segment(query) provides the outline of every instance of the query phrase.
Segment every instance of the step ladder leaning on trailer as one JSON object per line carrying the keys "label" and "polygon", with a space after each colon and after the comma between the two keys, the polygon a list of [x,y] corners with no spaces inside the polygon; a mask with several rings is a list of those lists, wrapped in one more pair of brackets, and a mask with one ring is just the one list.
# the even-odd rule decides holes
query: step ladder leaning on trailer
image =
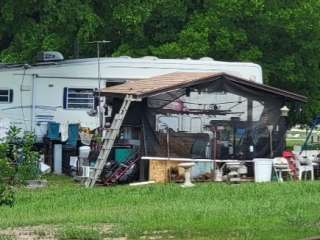
{"label": "step ladder leaning on trailer", "polygon": [[86,180],[85,182],[85,186],[88,187],[93,187],[100,176],[103,169],[110,154],[111,150],[118,135],[123,122],[130,105],[133,101],[141,101],[141,99],[140,98],[136,98],[131,95],[126,95],[124,99],[121,107],[118,113],[115,115],[110,128],[109,128],[107,133],[103,141],[102,147],[98,156],[95,167],[92,172]]}

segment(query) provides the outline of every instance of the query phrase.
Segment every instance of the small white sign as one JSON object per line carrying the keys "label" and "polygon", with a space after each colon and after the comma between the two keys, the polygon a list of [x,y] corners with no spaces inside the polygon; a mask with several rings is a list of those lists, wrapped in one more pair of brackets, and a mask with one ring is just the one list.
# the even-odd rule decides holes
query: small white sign
{"label": "small white sign", "polygon": [[70,166],[75,167],[77,167],[78,157],[76,156],[70,156]]}
{"label": "small white sign", "polygon": [[252,145],[250,145],[249,149],[251,153],[254,152],[254,146]]}

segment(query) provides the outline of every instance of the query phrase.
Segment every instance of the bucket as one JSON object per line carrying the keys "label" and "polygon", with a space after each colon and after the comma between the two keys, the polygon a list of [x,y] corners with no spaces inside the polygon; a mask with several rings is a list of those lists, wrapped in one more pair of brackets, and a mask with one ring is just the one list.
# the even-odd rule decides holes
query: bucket
{"label": "bucket", "polygon": [[269,182],[271,181],[272,167],[272,160],[274,159],[262,158],[256,158],[252,161],[254,161],[254,168],[255,182]]}
{"label": "bucket", "polygon": [[221,182],[223,179],[223,174],[222,170],[218,169],[215,169],[214,172],[214,180],[218,182]]}
{"label": "bucket", "polygon": [[88,146],[82,146],[80,147],[79,148],[79,158],[88,158],[90,151],[90,147]]}

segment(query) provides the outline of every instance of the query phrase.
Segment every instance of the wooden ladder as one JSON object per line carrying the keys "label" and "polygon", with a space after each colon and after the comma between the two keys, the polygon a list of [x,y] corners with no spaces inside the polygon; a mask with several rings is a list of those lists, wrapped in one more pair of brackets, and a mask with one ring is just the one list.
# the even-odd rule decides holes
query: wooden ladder
{"label": "wooden ladder", "polygon": [[112,148],[116,139],[119,134],[120,130],[121,127],[127,112],[130,106],[131,102],[136,101],[141,101],[141,99],[137,98],[135,98],[131,95],[126,95],[124,99],[121,107],[119,111],[115,116],[113,120],[110,128],[109,128],[103,141],[102,147],[100,151],[99,155],[97,159],[96,164],[89,176],[86,180],[85,182],[85,186],[88,187],[93,187],[100,176],[103,169],[110,154]]}

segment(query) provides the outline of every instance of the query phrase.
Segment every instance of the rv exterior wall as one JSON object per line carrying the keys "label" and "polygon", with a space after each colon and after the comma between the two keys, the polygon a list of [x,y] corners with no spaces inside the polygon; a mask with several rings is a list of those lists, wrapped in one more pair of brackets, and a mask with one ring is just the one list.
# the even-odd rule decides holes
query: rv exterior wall
{"label": "rv exterior wall", "polygon": [[22,71],[18,71],[8,71],[0,72],[0,89],[7,89],[12,90],[13,94],[12,102],[5,103],[1,102],[0,105],[1,110],[0,115],[1,118],[6,118],[10,119],[10,122],[18,127],[28,130],[30,130],[31,125],[30,118],[31,114],[32,94],[32,76],[27,76],[23,77],[16,74],[24,72]]}
{"label": "rv exterior wall", "polygon": [[[37,135],[39,140],[46,134],[46,123],[50,121],[76,123],[80,122],[82,126],[92,128],[98,127],[99,122],[96,116],[90,116],[86,113],[88,109],[63,109],[63,103],[64,99],[63,94],[65,88],[78,88],[93,89],[97,88],[97,80],[58,78],[49,78],[33,77],[34,71],[31,69],[27,71],[25,76],[23,78],[23,70],[19,71],[6,71],[0,72],[0,89],[13,89],[13,101],[10,103],[0,103],[0,118],[8,118],[12,124],[27,131],[34,130]],[[36,85],[33,86],[33,80]],[[106,84],[104,80],[102,84]],[[37,71],[37,74],[42,71]]]}

